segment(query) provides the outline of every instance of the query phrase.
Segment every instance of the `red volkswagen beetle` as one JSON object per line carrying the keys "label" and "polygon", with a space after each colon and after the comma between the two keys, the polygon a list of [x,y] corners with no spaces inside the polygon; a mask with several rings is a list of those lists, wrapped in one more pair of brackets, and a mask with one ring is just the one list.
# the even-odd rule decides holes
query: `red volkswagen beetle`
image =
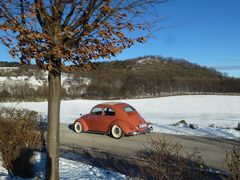
{"label": "red volkswagen beetle", "polygon": [[84,115],[74,121],[73,126],[74,131],[78,133],[85,132],[95,132],[105,134],[111,134],[114,138],[118,139],[125,135],[129,136],[147,133],[151,130],[146,122],[133,107],[126,103],[109,102],[105,103],[99,104],[92,108],[90,113]]}

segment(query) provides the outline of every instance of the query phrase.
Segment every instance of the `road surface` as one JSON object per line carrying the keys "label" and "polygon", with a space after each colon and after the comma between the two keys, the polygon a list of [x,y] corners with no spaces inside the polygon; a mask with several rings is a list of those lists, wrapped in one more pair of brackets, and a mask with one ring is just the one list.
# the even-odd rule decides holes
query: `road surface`
{"label": "road surface", "polygon": [[136,156],[138,152],[142,150],[147,143],[150,138],[155,139],[164,137],[169,140],[173,143],[180,143],[183,147],[185,151],[189,152],[193,152],[197,147],[197,151],[201,153],[200,154],[207,165],[211,167],[216,168],[223,170],[226,170],[224,162],[225,162],[226,154],[233,146],[238,146],[240,145],[239,141],[233,140],[199,137],[189,136],[175,135],[156,133],[150,133],[145,135],[141,135],[132,137],[124,137],[120,139],[114,139],[107,135],[103,135],[88,133],[84,133],[78,134],[69,129],[67,124],[61,124],[60,129],[60,141],[61,147],[76,147],[83,150],[88,151],[94,150],[96,152],[101,152],[113,154],[117,156],[130,157]]}

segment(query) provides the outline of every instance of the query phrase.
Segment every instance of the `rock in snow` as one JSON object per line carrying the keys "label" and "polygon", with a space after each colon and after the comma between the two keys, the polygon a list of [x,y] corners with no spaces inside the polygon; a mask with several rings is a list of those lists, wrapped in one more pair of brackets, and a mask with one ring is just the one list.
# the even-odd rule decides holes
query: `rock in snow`
{"label": "rock in snow", "polygon": [[188,126],[192,129],[198,129],[199,128],[197,124],[191,124]]}
{"label": "rock in snow", "polygon": [[240,132],[240,123],[238,123],[237,130],[239,130]]}
{"label": "rock in snow", "polygon": [[173,124],[173,126],[178,126],[183,125],[184,126],[188,126],[187,122],[185,120],[181,120],[178,122]]}

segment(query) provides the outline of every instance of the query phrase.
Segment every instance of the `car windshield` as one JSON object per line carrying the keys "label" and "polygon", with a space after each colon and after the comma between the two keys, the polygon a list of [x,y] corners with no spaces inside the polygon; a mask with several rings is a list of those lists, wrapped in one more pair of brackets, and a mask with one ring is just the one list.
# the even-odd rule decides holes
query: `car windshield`
{"label": "car windshield", "polygon": [[98,107],[95,107],[91,112],[91,114],[97,115],[101,115],[102,113],[102,108]]}
{"label": "car windshield", "polygon": [[128,106],[124,108],[124,111],[127,112],[131,112],[136,111],[133,107],[129,106]]}

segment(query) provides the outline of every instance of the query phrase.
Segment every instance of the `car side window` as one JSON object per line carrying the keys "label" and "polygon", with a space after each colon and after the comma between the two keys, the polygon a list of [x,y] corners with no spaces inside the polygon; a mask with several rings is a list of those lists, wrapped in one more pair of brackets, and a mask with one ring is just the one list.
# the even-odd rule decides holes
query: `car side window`
{"label": "car side window", "polygon": [[124,108],[124,111],[127,112],[132,112],[136,110],[133,108],[134,107],[129,106],[128,106]]}
{"label": "car side window", "polygon": [[96,115],[102,115],[102,108],[97,107],[95,108],[91,111],[91,114]]}
{"label": "car side window", "polygon": [[104,108],[104,115],[107,116],[115,116],[115,111],[113,109],[109,108]]}

